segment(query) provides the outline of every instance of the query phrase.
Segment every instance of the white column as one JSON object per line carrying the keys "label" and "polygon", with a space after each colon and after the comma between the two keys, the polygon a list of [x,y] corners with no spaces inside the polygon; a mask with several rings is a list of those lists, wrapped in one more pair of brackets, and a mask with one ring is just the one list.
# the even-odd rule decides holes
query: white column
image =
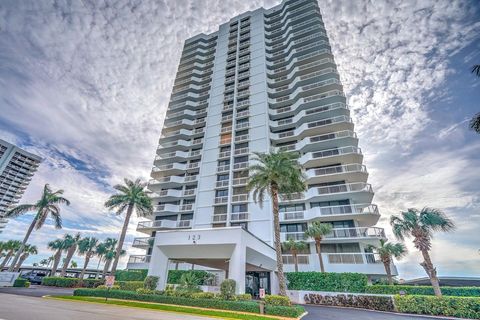
{"label": "white column", "polygon": [[278,277],[276,271],[271,271],[270,274],[270,278],[271,294],[273,294],[275,295],[279,293],[279,284]]}
{"label": "white column", "polygon": [[164,290],[167,284],[168,270],[169,259],[161,250],[158,246],[154,246],[152,250],[151,256],[151,260],[149,266],[148,275],[157,276],[159,277],[159,281],[157,286],[157,290]]}
{"label": "white column", "polygon": [[240,243],[237,243],[230,258],[229,265],[228,274],[228,278],[236,281],[236,293],[241,294],[245,293],[245,285],[246,263],[246,250],[245,246]]}

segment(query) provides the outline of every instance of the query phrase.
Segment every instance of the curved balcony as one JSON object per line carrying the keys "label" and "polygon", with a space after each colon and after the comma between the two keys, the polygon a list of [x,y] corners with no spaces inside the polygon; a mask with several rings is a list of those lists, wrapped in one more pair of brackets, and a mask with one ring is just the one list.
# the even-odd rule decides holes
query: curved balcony
{"label": "curved balcony", "polygon": [[294,115],[296,110],[300,107],[305,110],[311,107],[319,106],[319,104],[330,105],[334,105],[340,103],[345,105],[345,97],[344,93],[340,90],[334,90],[323,93],[306,97],[300,97],[294,104],[280,108],[272,108],[268,111],[272,119]]}
{"label": "curved balcony", "polygon": [[154,240],[156,238],[152,237],[138,237],[133,239],[132,247],[137,248],[144,249],[148,249],[148,248],[153,246]]}
{"label": "curved balcony", "polygon": [[169,176],[161,177],[157,179],[151,179],[148,184],[149,189],[155,192],[161,191],[163,189],[174,188],[179,187],[184,184],[195,183],[197,182],[197,175],[192,175],[188,176]]}
{"label": "curved balcony", "polygon": [[[296,21],[305,19],[310,15],[320,15],[320,10],[319,12],[318,6],[310,2],[304,6],[293,10],[288,10],[282,18],[278,21],[274,21],[270,20],[270,22],[266,22],[266,36],[274,36],[278,33],[282,32],[286,29],[292,24]],[[306,11],[301,13],[300,11]],[[282,28],[278,28],[279,25]]]}
{"label": "curved balcony", "polygon": [[378,220],[380,216],[377,205],[366,203],[368,204],[355,204],[335,206],[319,207],[312,208],[302,211],[284,212],[279,215],[282,222],[309,221],[318,220],[324,222],[348,220],[352,219],[358,222],[362,226],[370,226],[375,224]]}
{"label": "curved balcony", "polygon": [[[164,125],[164,129],[169,130],[185,128],[193,128],[193,127],[205,125],[205,118],[201,118],[193,120],[185,119],[179,120],[172,122],[166,122]],[[167,131],[167,132],[163,133],[161,137],[166,137],[166,136],[171,133]]]}
{"label": "curved balcony", "polygon": [[203,138],[199,138],[190,141],[184,140],[180,140],[162,143],[163,144],[159,144],[159,146],[157,149],[157,153],[160,154],[171,152],[174,150],[186,150],[191,148],[192,147],[196,146],[201,147],[203,144]]}
{"label": "curved balcony", "polygon": [[207,112],[207,110],[206,109],[196,110],[197,111],[187,109],[186,110],[173,112],[171,113],[167,113],[166,118],[169,122],[174,122],[170,120],[181,118],[183,119],[195,120],[197,117],[206,116]]}
{"label": "curved balcony", "polygon": [[335,181],[362,182],[366,182],[368,177],[368,173],[366,168],[364,165],[357,163],[353,163],[351,164],[339,165],[335,166],[320,168],[313,168],[306,171],[307,182],[311,184],[334,182]]}
{"label": "curved balcony", "polygon": [[150,255],[130,255],[127,265],[127,269],[148,269],[151,257]]}
{"label": "curved balcony", "polygon": [[[177,229],[186,228],[190,228],[192,225],[192,220],[182,220],[178,221],[166,220],[155,220],[153,221],[143,221],[138,223],[136,230],[140,232],[146,233],[150,233],[154,231],[161,230]],[[148,239],[146,238],[140,238],[143,239]]]}
{"label": "curved balcony", "polygon": [[190,189],[182,191],[183,190],[167,189],[161,191],[157,193],[159,198],[163,201],[167,202],[168,201],[174,201],[179,199],[180,198],[190,198],[195,197],[196,189]]}
{"label": "curved balcony", "polygon": [[277,150],[282,151],[310,152],[318,150],[322,150],[336,147],[351,146],[357,146],[358,140],[355,132],[348,130],[328,133],[311,137],[307,137],[296,143],[283,146],[276,148]]}
{"label": "curved balcony", "polygon": [[277,79],[283,79],[282,77],[288,76],[294,71],[301,74],[305,74],[307,73],[306,69],[326,64],[330,64],[329,67],[336,67],[335,63],[332,57],[331,49],[326,41],[321,44],[326,48],[319,49],[315,51],[299,54],[294,57],[287,65],[283,66],[273,69],[267,69],[267,82],[269,78],[273,81],[270,82],[281,81]]}
{"label": "curved balcony", "polygon": [[156,155],[154,161],[154,165],[158,167],[159,166],[173,162],[185,162],[190,159],[190,160],[194,158],[200,158],[202,153],[202,150],[194,150],[189,152],[185,151],[174,151],[161,153],[160,155]]}
{"label": "curved balcony", "polygon": [[[354,227],[352,228],[334,228],[331,233],[327,235],[323,238],[322,243],[336,243],[340,242],[361,241],[366,241],[373,240],[376,242],[381,239],[386,239],[385,233],[383,228],[373,227]],[[306,241],[313,242],[314,240],[306,236],[304,232],[281,232],[281,241],[287,241],[291,239],[297,241]]]}
{"label": "curved balcony", "polygon": [[307,153],[300,157],[299,161],[305,168],[320,167],[325,166],[336,163],[362,163],[363,159],[363,155],[360,148],[351,146],[336,148],[332,149],[324,150],[316,152],[311,152]]}
{"label": "curved balcony", "polygon": [[305,98],[314,95],[316,91],[318,95],[320,92],[321,94],[324,90],[328,91],[335,90],[342,90],[342,86],[341,82],[337,79],[333,78],[302,86],[295,89],[291,94],[276,98],[269,98],[268,101],[270,107],[274,108],[278,108],[291,105],[297,101],[301,97]]}
{"label": "curved balcony", "polygon": [[187,164],[176,163],[172,163],[170,164],[162,165],[157,167],[153,167],[152,170],[152,176],[156,176],[175,175],[180,174],[185,172],[187,168]]}
{"label": "curved balcony", "polygon": [[339,116],[302,124],[296,129],[279,133],[271,133],[271,139],[276,141],[276,143],[288,142],[289,141],[294,141],[308,137],[329,133],[337,131],[344,131],[346,130],[353,131],[354,126],[352,121],[349,116]]}
{"label": "curved balcony", "polygon": [[371,203],[373,198],[374,194],[373,190],[370,184],[362,182],[358,182],[354,183],[348,183],[344,184],[321,187],[311,188],[306,192],[306,198],[311,201],[331,201],[342,200],[348,198],[355,203]]}

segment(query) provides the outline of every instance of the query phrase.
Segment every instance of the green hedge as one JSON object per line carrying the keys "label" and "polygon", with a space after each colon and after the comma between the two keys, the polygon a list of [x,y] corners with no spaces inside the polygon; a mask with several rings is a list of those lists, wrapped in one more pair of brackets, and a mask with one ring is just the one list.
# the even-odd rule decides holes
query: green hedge
{"label": "green hedge", "polygon": [[139,269],[137,270],[117,270],[115,273],[115,279],[118,281],[144,281],[147,275],[148,271],[148,269]]}
{"label": "green hedge", "polygon": [[120,290],[131,291],[135,291],[140,288],[144,288],[144,282],[142,281],[115,281],[115,285],[118,285],[120,289]]}
{"label": "green hedge", "polygon": [[[414,295],[434,295],[433,287],[429,286],[419,286],[397,285],[374,285],[366,287],[366,292],[376,294],[399,294],[403,290],[405,294]],[[441,287],[442,294],[446,296],[455,296],[476,297],[480,297],[480,287]]]}
{"label": "green hedge", "polygon": [[464,318],[475,319],[480,319],[480,298],[472,297],[438,297],[432,296],[410,295],[405,296],[395,295],[394,298],[398,312],[439,316],[444,316]]}
{"label": "green hedge", "polygon": [[21,278],[17,278],[14,282],[13,287],[24,287],[28,288],[30,286],[30,282],[28,280]]}
{"label": "green hedge", "polygon": [[[130,291],[114,290],[106,291],[108,290],[94,289],[78,289],[74,291],[74,296],[105,297],[108,293],[108,297],[119,299],[140,301],[158,303],[188,306],[244,312],[259,313],[260,309],[258,302],[250,301],[231,301],[212,299],[205,299],[197,298],[197,299],[163,295],[159,294],[139,294]],[[265,310],[267,314],[274,315],[279,315],[296,317],[304,312],[303,307],[297,307],[271,306],[267,305]]]}
{"label": "green hedge", "polygon": [[368,279],[365,274],[355,273],[332,273],[310,272],[290,272],[286,274],[288,282],[288,289],[293,290],[307,290],[316,291],[339,292],[358,292],[360,293],[365,292],[365,288],[367,287]]}
{"label": "green hedge", "polygon": [[198,280],[197,285],[203,285],[206,278],[207,280],[209,273],[209,272],[202,270],[169,270],[168,274],[167,283],[172,284],[181,284],[180,281],[181,276],[186,273],[193,273]]}
{"label": "green hedge", "polygon": [[313,293],[308,293],[310,294],[305,294],[304,299],[307,304],[320,305],[334,306],[345,307],[351,307],[375,310],[386,311],[394,311],[395,307],[391,296],[357,295],[347,294],[329,295],[325,295]]}
{"label": "green hedge", "polygon": [[70,287],[68,288],[77,287],[94,288],[104,283],[104,279],[84,279],[81,282],[80,279],[76,278],[50,277],[44,277],[42,280],[42,285],[48,286],[63,287]]}

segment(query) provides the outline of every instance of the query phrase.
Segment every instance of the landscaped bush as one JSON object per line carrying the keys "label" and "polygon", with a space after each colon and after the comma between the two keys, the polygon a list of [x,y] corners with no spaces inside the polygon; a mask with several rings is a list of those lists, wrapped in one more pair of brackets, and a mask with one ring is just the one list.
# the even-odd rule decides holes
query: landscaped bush
{"label": "landscaped bush", "polygon": [[24,287],[28,288],[30,286],[30,282],[28,280],[21,278],[17,278],[14,282],[13,287]]}
{"label": "landscaped bush", "polygon": [[332,273],[310,272],[290,272],[285,274],[288,280],[288,289],[293,290],[307,290],[316,291],[339,292],[364,292],[368,281],[366,274],[354,273]]}
{"label": "landscaped bush", "polygon": [[394,298],[396,307],[399,312],[428,315],[457,317],[461,318],[480,319],[480,298],[472,297],[438,297],[432,296],[410,295],[405,296],[395,295]]}
{"label": "landscaped bush", "polygon": [[135,291],[140,288],[144,288],[144,282],[142,281],[115,281],[115,284],[119,286],[121,291],[122,290],[131,291]]}
{"label": "landscaped bush", "polygon": [[95,288],[99,286],[104,284],[105,280],[103,279],[84,279],[81,284],[82,287],[89,288]]}
{"label": "landscaped bush", "polygon": [[[374,285],[366,287],[366,293],[383,294],[399,294],[402,290],[405,294],[414,295],[434,295],[433,287],[429,286],[419,286],[397,285]],[[480,287],[441,287],[442,294],[446,296],[473,296],[480,297]]]}
{"label": "landscaped bush", "polygon": [[144,281],[144,288],[150,290],[156,290],[158,284],[159,278],[160,277],[154,276],[147,276]]}
{"label": "landscaped bush", "polygon": [[138,294],[134,292],[118,290],[112,290],[107,293],[107,290],[91,289],[78,289],[74,291],[74,296],[82,296],[105,297],[108,293],[108,297],[112,298],[160,303],[208,308],[248,312],[259,313],[259,306],[257,302],[235,301],[228,301],[213,299],[197,299],[171,296],[155,294],[154,295],[144,294]]}
{"label": "landscaped bush", "polygon": [[394,311],[395,308],[392,297],[386,296],[376,296],[360,295],[340,294],[332,296],[319,294],[306,294],[304,297],[305,302],[308,304],[323,305],[360,308],[384,311]]}
{"label": "landscaped bush", "polygon": [[220,288],[220,297],[225,300],[234,300],[235,296],[236,284],[235,280],[231,279],[226,279],[221,283]]}
{"label": "landscaped bush", "polygon": [[252,300],[252,295],[248,293],[244,293],[246,294],[239,294],[235,295],[235,300],[240,301],[248,301]]}
{"label": "landscaped bush", "polygon": [[[120,286],[118,285],[114,285],[109,289],[115,290],[120,290]],[[108,289],[105,285],[100,285],[96,288],[99,289]]]}
{"label": "landscaped bush", "polygon": [[215,294],[211,292],[199,292],[195,293],[192,293],[191,297],[195,299],[213,299],[215,298]]}
{"label": "landscaped bush", "polygon": [[148,271],[148,269],[139,269],[137,270],[117,270],[115,273],[115,279],[118,281],[144,281],[147,275]]}
{"label": "landscaped bush", "polygon": [[264,299],[264,300],[267,305],[278,306],[290,306],[291,304],[290,300],[288,297],[276,295],[266,295]]}
{"label": "landscaped bush", "polygon": [[194,275],[197,280],[197,285],[206,285],[212,274],[206,271],[200,270],[169,270],[168,274],[167,283],[172,284],[181,284],[180,280],[183,274],[190,273]]}
{"label": "landscaped bush", "polygon": [[68,288],[74,287],[78,287],[79,285],[80,279],[74,278],[53,277],[44,277],[42,280],[42,285],[48,286],[65,287],[70,287]]}
{"label": "landscaped bush", "polygon": [[136,293],[141,294],[164,294],[164,291],[154,290],[142,288],[138,288],[136,291]]}
{"label": "landscaped bush", "polygon": [[265,307],[265,313],[269,315],[279,316],[283,317],[287,317],[296,318],[305,312],[304,308],[300,306],[282,306],[268,305],[268,303]]}

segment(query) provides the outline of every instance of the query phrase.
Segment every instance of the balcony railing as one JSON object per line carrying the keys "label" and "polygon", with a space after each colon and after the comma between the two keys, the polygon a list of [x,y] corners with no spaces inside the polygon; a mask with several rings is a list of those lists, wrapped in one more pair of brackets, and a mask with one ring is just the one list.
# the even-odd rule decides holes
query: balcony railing
{"label": "balcony railing", "polygon": [[212,221],[213,223],[217,223],[226,222],[227,220],[227,214],[214,214],[212,217]]}
{"label": "balcony railing", "polygon": [[244,221],[249,219],[249,213],[245,212],[241,213],[232,213],[230,216],[230,220],[233,222],[240,221]]}
{"label": "balcony railing", "polygon": [[135,238],[132,244],[132,246],[137,247],[145,247],[145,246],[149,247],[153,245],[154,237],[144,237],[140,238]]}
{"label": "balcony railing", "polygon": [[[309,255],[297,255],[297,263],[300,264],[309,264]],[[295,263],[293,255],[282,255],[282,259],[284,264],[293,264]]]}
{"label": "balcony railing", "polygon": [[239,202],[248,201],[248,194],[239,194],[237,195],[233,195],[232,198],[232,202]]}
{"label": "balcony railing", "polygon": [[328,253],[327,255],[328,263],[333,264],[371,264],[382,263],[378,254],[370,253]]}
{"label": "balcony railing", "polygon": [[246,177],[244,178],[237,178],[233,179],[232,185],[234,186],[241,185],[246,185],[248,182],[248,178]]}
{"label": "balcony railing", "polygon": [[229,203],[228,202],[228,196],[224,196],[220,197],[215,197],[215,204]]}
{"label": "balcony railing", "polygon": [[367,183],[360,182],[358,183],[351,183],[347,184],[335,185],[323,187],[318,187],[317,190],[319,195],[333,194],[335,193],[354,192],[363,191],[373,193],[373,191],[371,185]]}
{"label": "balcony railing", "polygon": [[128,263],[131,264],[145,263],[149,263],[150,261],[151,256],[149,255],[131,255],[129,258]]}

